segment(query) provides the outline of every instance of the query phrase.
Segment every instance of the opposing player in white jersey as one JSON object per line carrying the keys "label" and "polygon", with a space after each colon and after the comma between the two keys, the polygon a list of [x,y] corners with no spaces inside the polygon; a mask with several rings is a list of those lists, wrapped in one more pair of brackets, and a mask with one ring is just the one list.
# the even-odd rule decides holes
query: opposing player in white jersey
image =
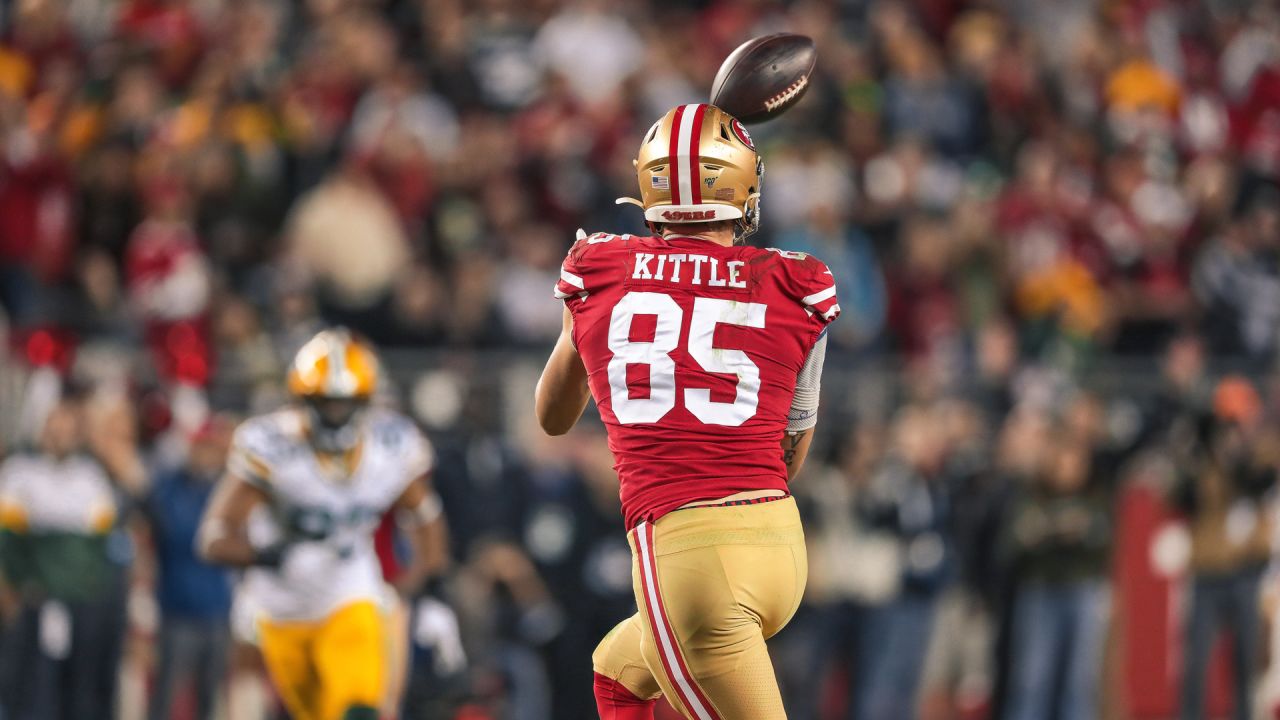
{"label": "opposing player in white jersey", "polygon": [[429,444],[409,419],[392,411],[368,406],[377,381],[377,361],[371,349],[344,330],[325,330],[300,349],[287,377],[295,403],[281,410],[247,420],[236,431],[227,470],[204,518],[199,538],[200,553],[211,562],[245,568],[242,590],[255,608],[257,637],[270,677],[295,720],[377,720],[388,682],[386,609],[390,591],[383,579],[371,536],[385,512],[394,509],[412,541],[414,558],[395,583],[402,596],[412,595],[444,563],[446,538],[440,501],[429,482],[434,457]]}

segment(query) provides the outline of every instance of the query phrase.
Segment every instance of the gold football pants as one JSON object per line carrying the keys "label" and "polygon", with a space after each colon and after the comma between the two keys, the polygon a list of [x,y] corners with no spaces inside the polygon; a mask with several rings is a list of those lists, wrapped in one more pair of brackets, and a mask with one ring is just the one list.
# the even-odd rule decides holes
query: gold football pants
{"label": "gold football pants", "polygon": [[784,627],[798,608],[807,578],[807,559],[800,519],[794,500],[789,498],[751,505],[690,508],[669,513],[654,523],[642,522],[628,535],[633,553],[633,585],[639,611],[609,632],[592,657],[595,671],[621,684],[643,700],[661,694],[689,720],[774,720],[786,718],[765,641]]}
{"label": "gold football pants", "polygon": [[262,655],[273,683],[294,720],[340,720],[352,708],[379,708],[384,702],[387,684],[387,653],[385,617],[374,601],[360,601],[342,607],[324,619],[312,622],[277,622],[264,619],[259,621],[259,638]]}

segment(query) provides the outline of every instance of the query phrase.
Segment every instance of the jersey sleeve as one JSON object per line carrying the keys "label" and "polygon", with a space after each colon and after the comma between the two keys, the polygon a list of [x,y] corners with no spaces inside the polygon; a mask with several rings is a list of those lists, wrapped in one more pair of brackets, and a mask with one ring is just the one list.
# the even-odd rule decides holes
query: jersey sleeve
{"label": "jersey sleeve", "polygon": [[395,469],[394,480],[396,493],[402,492],[409,483],[432,472],[435,466],[435,454],[431,445],[424,435],[410,419],[397,413],[380,414],[375,420],[372,435],[392,461]]}
{"label": "jersey sleeve", "polygon": [[411,480],[433,473],[435,467],[435,455],[434,448],[424,434],[415,427],[411,426],[404,450],[404,465],[407,477]]}
{"label": "jersey sleeve", "polygon": [[606,233],[598,233],[588,236],[580,230],[579,238],[571,248],[561,266],[560,275],[554,289],[554,296],[563,301],[572,309],[585,300],[592,291],[592,285],[600,271],[601,257],[607,250],[606,244],[620,241],[619,237]]}
{"label": "jersey sleeve", "polygon": [[585,298],[587,292],[581,266],[582,259],[580,249],[582,241],[578,241],[570,250],[561,266],[560,275],[554,289],[554,297],[568,303],[577,298]]}
{"label": "jersey sleeve", "polygon": [[819,323],[824,326],[835,320],[840,313],[835,279],[827,265],[812,255],[787,251],[776,251],[783,256],[791,293],[810,315]]}
{"label": "jersey sleeve", "polygon": [[234,432],[227,462],[227,473],[260,488],[266,489],[270,486],[272,473],[269,458],[272,454],[271,433],[260,418],[246,420]]}

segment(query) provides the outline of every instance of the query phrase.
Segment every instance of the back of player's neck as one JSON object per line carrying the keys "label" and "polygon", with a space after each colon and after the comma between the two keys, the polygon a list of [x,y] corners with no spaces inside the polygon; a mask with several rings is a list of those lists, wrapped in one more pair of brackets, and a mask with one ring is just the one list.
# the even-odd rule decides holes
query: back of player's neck
{"label": "back of player's neck", "polygon": [[734,241],[732,237],[723,237],[719,234],[710,234],[706,235],[687,233],[669,232],[662,235],[663,239],[673,239],[677,238],[697,240],[726,247],[730,247],[734,245]]}

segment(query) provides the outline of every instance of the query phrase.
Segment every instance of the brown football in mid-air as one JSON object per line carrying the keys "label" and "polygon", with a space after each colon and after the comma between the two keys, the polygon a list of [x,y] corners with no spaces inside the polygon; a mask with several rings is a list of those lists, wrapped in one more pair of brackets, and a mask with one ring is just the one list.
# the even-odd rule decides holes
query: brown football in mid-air
{"label": "brown football in mid-air", "polygon": [[754,38],[742,44],[728,56],[716,74],[709,101],[745,123],[758,123],[777,117],[798,101],[808,88],[817,57],[815,44],[811,38],[798,34],[781,33]]}

